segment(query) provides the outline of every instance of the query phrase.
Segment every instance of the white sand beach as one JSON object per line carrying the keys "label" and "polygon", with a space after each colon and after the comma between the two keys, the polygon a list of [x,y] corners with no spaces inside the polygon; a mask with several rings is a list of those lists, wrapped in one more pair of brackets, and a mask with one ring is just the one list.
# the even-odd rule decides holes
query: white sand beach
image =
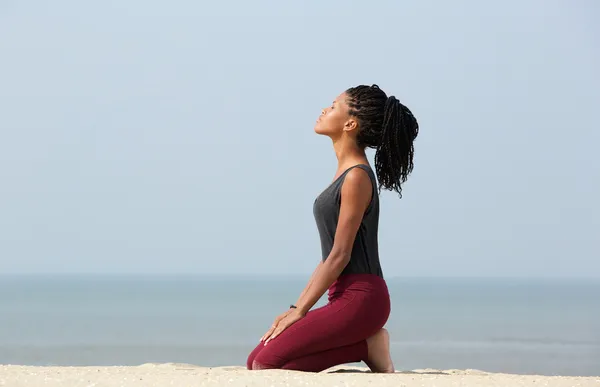
{"label": "white sand beach", "polygon": [[96,387],[159,386],[240,386],[248,387],[283,386],[293,387],[298,386],[346,386],[350,387],[373,386],[440,387],[463,386],[493,387],[500,386],[512,387],[523,386],[553,386],[558,387],[593,386],[600,387],[600,377],[576,377],[521,375],[490,373],[474,370],[437,370],[429,369],[399,372],[395,374],[371,374],[366,368],[348,367],[335,367],[321,373],[308,373],[279,370],[248,371],[242,367],[221,367],[209,368],[186,364],[146,364],[138,366],[90,367],[40,367],[32,366],[0,365],[0,386],[12,387],[29,386],[92,386]]}

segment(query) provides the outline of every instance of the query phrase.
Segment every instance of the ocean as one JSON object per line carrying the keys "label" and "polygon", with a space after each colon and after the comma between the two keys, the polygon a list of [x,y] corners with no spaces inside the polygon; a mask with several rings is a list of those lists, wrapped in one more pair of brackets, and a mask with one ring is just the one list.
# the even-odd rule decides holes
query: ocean
{"label": "ocean", "polygon": [[[180,276],[81,276],[0,276],[0,364],[81,366],[94,365],[135,365],[158,362],[188,363],[206,366],[245,365],[246,357],[276,316],[296,300],[307,278],[264,278]],[[551,279],[387,278],[392,300],[392,313],[386,327],[390,331],[392,356],[397,370],[430,368],[443,369],[477,369],[486,371],[527,374],[600,376],[600,280]],[[324,297],[316,306],[326,302]]]}

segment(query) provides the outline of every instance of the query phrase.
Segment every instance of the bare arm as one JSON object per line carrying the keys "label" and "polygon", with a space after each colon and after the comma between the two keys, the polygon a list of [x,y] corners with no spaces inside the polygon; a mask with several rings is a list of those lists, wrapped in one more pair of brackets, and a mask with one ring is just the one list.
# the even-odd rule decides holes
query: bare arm
{"label": "bare arm", "polygon": [[316,276],[319,271],[323,265],[323,263],[321,259],[313,272],[307,284],[302,292],[299,297],[295,305],[298,305],[307,292],[313,283]]}
{"label": "bare arm", "polygon": [[357,169],[351,170],[346,176],[341,191],[341,201],[339,218],[332,249],[327,259],[317,267],[311,282],[296,304],[298,309],[303,315],[307,313],[339,276],[350,260],[353,244],[364,213],[369,204],[373,191],[370,179],[365,170]]}

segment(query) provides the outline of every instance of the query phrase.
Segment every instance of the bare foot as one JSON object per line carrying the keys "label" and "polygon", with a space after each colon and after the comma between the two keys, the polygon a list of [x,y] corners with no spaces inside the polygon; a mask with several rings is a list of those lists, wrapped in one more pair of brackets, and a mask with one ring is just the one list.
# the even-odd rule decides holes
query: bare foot
{"label": "bare foot", "polygon": [[395,372],[389,349],[389,332],[383,328],[376,333],[374,335],[367,339],[368,351],[368,360],[365,362],[374,373],[393,373]]}

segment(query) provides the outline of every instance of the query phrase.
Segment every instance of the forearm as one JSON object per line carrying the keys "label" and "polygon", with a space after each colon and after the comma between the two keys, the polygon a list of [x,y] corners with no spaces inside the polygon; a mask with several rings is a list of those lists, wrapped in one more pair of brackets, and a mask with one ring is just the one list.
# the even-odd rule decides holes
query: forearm
{"label": "forearm", "polygon": [[323,265],[323,261],[321,259],[313,272],[307,284],[300,295],[295,305],[298,305],[309,289],[314,281],[315,278],[317,274],[320,270]]}
{"label": "forearm", "polygon": [[348,262],[348,258],[341,255],[330,255],[324,263],[322,263],[320,269],[315,271],[315,275],[311,285],[306,290],[296,304],[297,308],[305,315],[323,295],[339,276]]}

